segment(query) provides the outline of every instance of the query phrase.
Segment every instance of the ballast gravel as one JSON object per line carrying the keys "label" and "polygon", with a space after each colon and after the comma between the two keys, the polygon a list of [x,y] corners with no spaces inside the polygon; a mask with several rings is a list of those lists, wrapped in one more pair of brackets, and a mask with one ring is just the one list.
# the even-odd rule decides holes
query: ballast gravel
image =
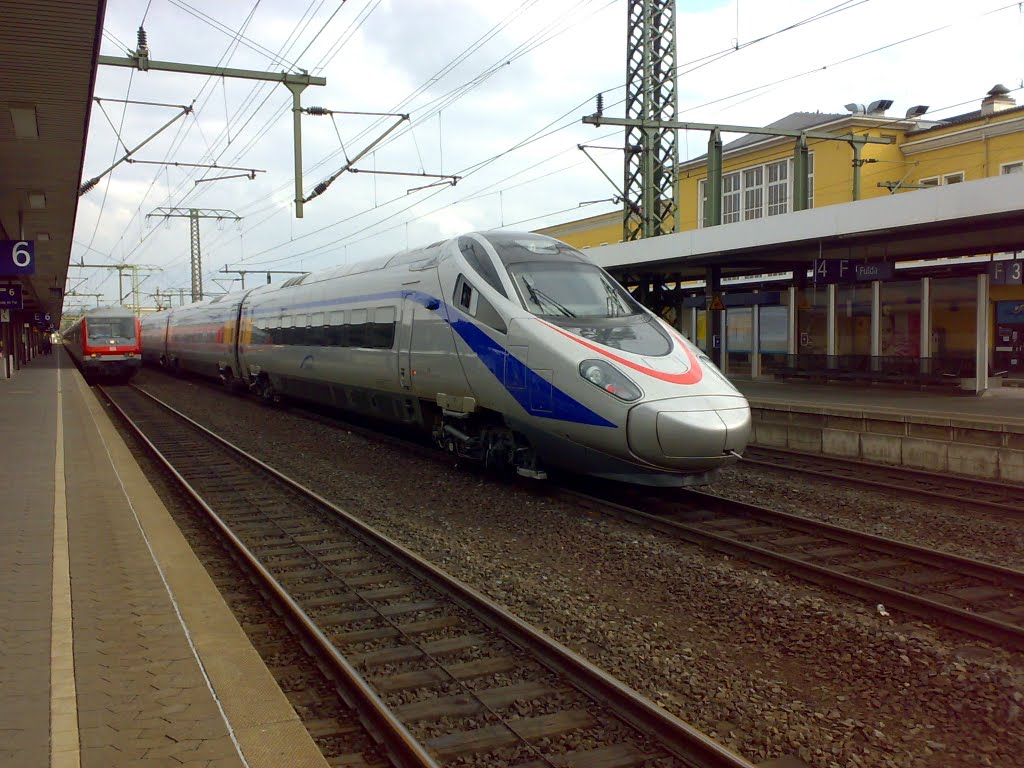
{"label": "ballast gravel", "polygon": [[[552,499],[543,485],[508,485],[444,461],[430,460],[378,440],[210,389],[206,384],[144,370],[136,382],[206,426],[288,474],[497,601],[684,720],[755,762],[791,755],[816,768],[931,768],[941,766],[1019,766],[1024,752],[1024,664],[1019,654],[835,593]],[[936,526],[934,505],[892,501],[879,495],[767,471],[732,468],[712,488],[713,492],[921,543],[999,560],[1017,542],[1016,560],[1021,560],[1020,531],[1008,524],[986,523],[1002,533],[987,540],[972,521],[945,510]]]}

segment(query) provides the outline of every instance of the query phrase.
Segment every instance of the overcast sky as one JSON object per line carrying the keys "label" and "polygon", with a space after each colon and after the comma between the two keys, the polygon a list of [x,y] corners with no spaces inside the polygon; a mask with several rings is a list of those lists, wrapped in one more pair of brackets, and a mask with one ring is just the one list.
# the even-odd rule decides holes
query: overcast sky
{"label": "overcast sky", "polygon": [[[95,96],[195,107],[134,155],[136,160],[216,164],[264,170],[255,179],[195,180],[240,173],[139,163],[120,165],[80,200],[71,262],[144,265],[143,291],[190,289],[188,219],[146,219],[158,207],[227,209],[243,218],[240,224],[204,220],[201,226],[205,292],[210,294],[240,286],[220,269],[312,270],[423,245],[464,232],[497,228],[530,229],[612,211],[615,190],[576,146],[581,143],[621,147],[622,131],[579,124],[593,110],[595,93],[605,92],[605,114],[623,116],[627,0],[121,0],[108,0],[102,54],[124,56],[144,18],[152,59],[268,71],[303,69],[328,79],[325,87],[309,86],[302,103],[341,111],[409,113],[411,118],[354,166],[358,169],[462,176],[459,183],[408,192],[435,179],[345,173],[294,219],[291,95],[284,85],[100,66]],[[892,98],[891,117],[923,103],[939,118],[972,111],[995,83],[1004,83],[1023,104],[1024,18],[1019,4],[996,0],[677,0],[680,119],[762,126],[795,111],[845,112],[844,104]],[[304,194],[383,134],[394,118],[303,116]],[[106,101],[93,107],[83,176],[92,178],[125,154],[116,134],[131,149],[181,110]],[[71,267],[68,289],[117,302],[117,272]],[[621,185],[622,152],[610,148],[591,152]],[[706,133],[680,135],[682,158],[704,153]],[[66,307],[96,300],[67,298]],[[247,287],[266,278],[249,274]]]}

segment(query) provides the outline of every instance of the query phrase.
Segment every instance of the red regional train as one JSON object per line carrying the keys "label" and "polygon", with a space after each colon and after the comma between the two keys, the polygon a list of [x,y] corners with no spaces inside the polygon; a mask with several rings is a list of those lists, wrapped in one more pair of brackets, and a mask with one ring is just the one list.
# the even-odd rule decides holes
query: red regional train
{"label": "red regional train", "polygon": [[90,309],[63,333],[65,346],[89,383],[98,380],[128,382],[141,366],[141,345],[140,322],[131,311],[120,307]]}

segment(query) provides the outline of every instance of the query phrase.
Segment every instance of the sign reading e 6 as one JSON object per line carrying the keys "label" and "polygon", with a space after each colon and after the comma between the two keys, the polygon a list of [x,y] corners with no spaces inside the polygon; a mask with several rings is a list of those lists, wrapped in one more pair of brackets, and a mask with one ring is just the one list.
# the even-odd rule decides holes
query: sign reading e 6
{"label": "sign reading e 6", "polygon": [[0,240],[0,276],[9,275],[35,274],[35,241],[27,240],[14,241],[9,240]]}

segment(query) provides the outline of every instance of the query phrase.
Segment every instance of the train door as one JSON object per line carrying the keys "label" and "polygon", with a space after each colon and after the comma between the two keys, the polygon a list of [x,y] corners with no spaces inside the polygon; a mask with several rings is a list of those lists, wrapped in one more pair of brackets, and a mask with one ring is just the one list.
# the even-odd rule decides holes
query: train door
{"label": "train door", "polygon": [[398,378],[402,390],[407,391],[411,389],[412,381],[412,359],[411,361],[415,317],[417,310],[417,303],[412,299],[419,285],[419,281],[403,285],[398,332],[397,358]]}

